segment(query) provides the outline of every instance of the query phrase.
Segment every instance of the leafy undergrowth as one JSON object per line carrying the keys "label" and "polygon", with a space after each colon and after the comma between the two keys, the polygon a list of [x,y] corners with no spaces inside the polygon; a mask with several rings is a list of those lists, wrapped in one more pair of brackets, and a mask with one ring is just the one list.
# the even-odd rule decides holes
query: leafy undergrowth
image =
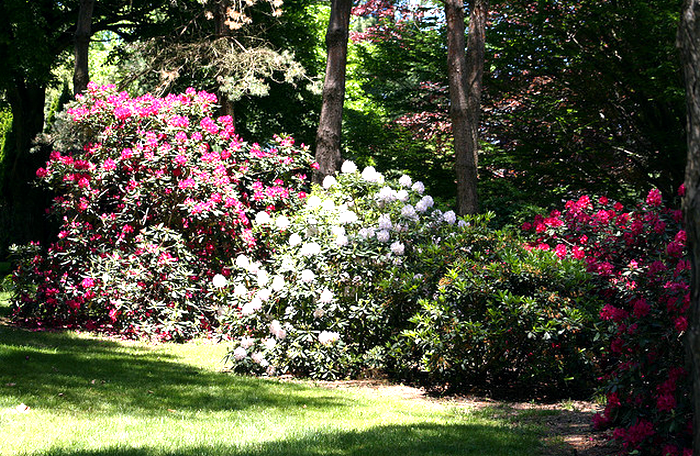
{"label": "leafy undergrowth", "polygon": [[237,376],[221,372],[221,361],[227,347],[204,341],[178,345],[172,344],[152,345],[111,340],[72,332],[33,332],[0,325],[0,455],[9,455],[234,455],[530,455],[542,448],[537,428],[513,424],[509,420],[476,413],[464,413],[451,405],[384,396],[366,388],[335,390],[315,387],[310,383],[293,383]]}

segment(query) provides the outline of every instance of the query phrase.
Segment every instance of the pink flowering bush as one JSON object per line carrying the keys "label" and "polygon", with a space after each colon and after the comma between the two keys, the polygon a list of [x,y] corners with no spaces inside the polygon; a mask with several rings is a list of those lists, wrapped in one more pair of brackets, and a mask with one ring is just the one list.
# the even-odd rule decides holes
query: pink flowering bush
{"label": "pink flowering bush", "polygon": [[163,339],[186,338],[216,325],[222,310],[213,300],[212,276],[241,251],[265,258],[269,242],[252,231],[251,215],[263,211],[270,213],[293,209],[304,196],[305,171],[312,162],[306,149],[295,147],[292,139],[276,137],[269,145],[247,144],[235,134],[231,117],[213,118],[216,96],[189,88],[186,93],[158,98],[148,95],[133,99],[109,86],[90,86],[86,94],[71,104],[58,132],[58,146],[44,168],[37,170],[39,182],[57,194],[51,211],[61,224],[58,240],[44,249],[34,244],[18,250],[21,258],[15,277],[17,291],[13,315],[16,320],[39,325],[74,325],[106,328],[125,334],[154,335]]}
{"label": "pink flowering bush", "polygon": [[593,276],[596,292],[605,303],[600,312],[599,330],[606,338],[606,353],[607,375],[603,378],[607,400],[605,411],[594,418],[598,428],[614,427],[613,437],[621,442],[625,452],[639,451],[643,454],[681,455],[691,453],[691,412],[689,379],[684,367],[684,350],[681,340],[687,328],[687,312],[689,305],[689,263],[685,256],[686,235],[681,225],[682,213],[664,206],[660,192],[654,188],[639,207],[630,210],[604,197],[595,200],[586,196],[567,202],[563,213],[554,210],[548,217],[538,216],[533,223],[527,223],[522,227],[536,237],[530,248],[553,251],[561,258],[577,258],[584,262]]}

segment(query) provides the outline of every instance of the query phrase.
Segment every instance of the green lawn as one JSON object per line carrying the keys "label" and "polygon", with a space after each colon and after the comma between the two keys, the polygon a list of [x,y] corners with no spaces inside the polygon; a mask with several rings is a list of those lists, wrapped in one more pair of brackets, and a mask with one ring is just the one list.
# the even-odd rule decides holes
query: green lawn
{"label": "green lawn", "polygon": [[[180,345],[169,344],[154,346],[142,343],[114,341],[70,332],[32,332],[0,325],[0,455],[252,455],[490,455],[533,455],[539,453],[541,435],[536,428],[516,425],[507,420],[501,421],[484,412],[471,414],[444,404],[382,396],[362,388],[335,390],[300,384],[236,376],[221,372],[224,346],[202,341]],[[24,403],[31,408],[23,414],[15,408]]]}

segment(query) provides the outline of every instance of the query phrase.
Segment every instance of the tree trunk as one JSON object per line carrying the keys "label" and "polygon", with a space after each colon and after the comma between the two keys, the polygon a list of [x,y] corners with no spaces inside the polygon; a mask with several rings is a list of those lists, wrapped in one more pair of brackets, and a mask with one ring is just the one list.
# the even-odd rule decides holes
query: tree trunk
{"label": "tree trunk", "polygon": [[468,46],[465,54],[465,30],[463,0],[445,0],[445,13],[447,25],[448,62],[448,73],[450,100],[450,114],[453,132],[455,156],[455,167],[457,182],[457,210],[460,215],[471,214],[478,212],[477,183],[477,160],[479,122],[485,49],[485,28],[488,0],[473,0],[470,17]]}
{"label": "tree trunk", "polygon": [[[228,0],[219,0],[219,2],[214,5],[215,27],[215,37],[218,38],[231,37],[231,29],[228,24],[228,9],[230,6]],[[230,116],[235,124],[235,113],[234,104],[225,92],[217,88],[216,93],[219,104],[218,115],[221,116]]]}
{"label": "tree trunk", "polygon": [[689,254],[691,262],[691,297],[689,325],[685,340],[687,357],[693,382],[694,428],[694,456],[700,456],[700,388],[700,214],[700,0],[686,0],[681,16],[678,38],[682,56],[686,88],[688,156],[685,179],[686,193],[684,201],[685,217]]}
{"label": "tree trunk", "polygon": [[48,152],[30,153],[35,137],[43,131],[44,119],[45,87],[38,84],[24,83],[18,76],[14,85],[6,93],[13,114],[12,125],[5,148],[6,155],[2,194],[12,219],[11,226],[2,228],[10,231],[9,236],[15,243],[25,243],[31,240],[46,242],[51,229],[47,222],[45,211],[51,202],[47,192],[32,185],[36,171],[48,158]]}
{"label": "tree trunk", "polygon": [[323,92],[322,107],[316,139],[316,150],[315,157],[320,166],[314,173],[313,181],[320,183],[325,176],[335,173],[338,169],[341,161],[340,146],[343,107],[345,92],[345,83],[350,14],[353,2],[352,0],[332,0],[330,18],[326,36],[327,56],[327,61]]}
{"label": "tree trunk", "polygon": [[74,58],[75,56],[73,82],[75,95],[85,91],[89,82],[88,54],[91,35],[91,25],[95,0],[81,0],[74,40]]}

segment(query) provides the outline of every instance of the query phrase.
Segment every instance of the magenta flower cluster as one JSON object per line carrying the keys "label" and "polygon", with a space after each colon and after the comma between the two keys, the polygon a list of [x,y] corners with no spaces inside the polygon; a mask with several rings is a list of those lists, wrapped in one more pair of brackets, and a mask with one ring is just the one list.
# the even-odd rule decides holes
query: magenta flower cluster
{"label": "magenta flower cluster", "polygon": [[166,339],[188,337],[215,324],[218,311],[212,303],[211,277],[226,269],[229,261],[242,251],[264,257],[267,243],[254,232],[251,217],[261,211],[272,213],[294,208],[305,196],[306,174],[313,161],[305,147],[295,147],[293,139],[277,137],[267,145],[247,144],[235,132],[231,117],[214,117],[216,96],[189,88],[186,93],[158,98],[149,95],[133,98],[111,86],[90,85],[85,95],[79,95],[67,112],[69,117],[60,134],[64,143],[78,145],[53,152],[46,166],[36,172],[41,183],[56,193],[51,213],[61,222],[57,240],[44,250],[35,245],[28,246],[16,276],[19,293],[15,306],[15,318],[45,325],[107,326],[122,333],[147,333]]}
{"label": "magenta flower cluster", "polygon": [[[554,210],[548,217],[538,216],[533,223],[525,223],[522,228],[536,235],[531,248],[552,250],[560,257],[571,256],[585,262],[604,304],[600,312],[599,330],[606,339],[603,362],[603,382],[608,399],[604,412],[596,415],[594,424],[599,428],[613,428],[613,438],[620,442],[625,453],[639,451],[643,454],[673,456],[692,454],[690,386],[684,363],[684,351],[681,339],[688,326],[690,264],[686,257],[686,234],[682,227],[682,213],[664,206],[661,192],[654,188],[637,208],[630,210],[604,197],[594,200],[587,196],[567,202],[563,213]],[[683,196],[685,190],[681,186],[678,196]]]}

